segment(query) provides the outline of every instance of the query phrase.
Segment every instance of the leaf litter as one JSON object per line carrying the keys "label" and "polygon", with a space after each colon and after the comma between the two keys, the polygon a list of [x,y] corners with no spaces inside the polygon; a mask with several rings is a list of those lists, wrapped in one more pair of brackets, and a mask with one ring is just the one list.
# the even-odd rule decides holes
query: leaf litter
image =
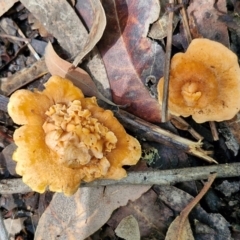
{"label": "leaf litter", "polygon": [[[64,14],[58,14],[62,11],[55,12],[58,8],[56,0],[49,5],[45,2],[21,0],[31,12],[58,41],[69,57],[73,58],[78,52],[85,56],[81,65],[85,69],[89,79],[99,80],[96,88],[89,83],[90,88],[97,89],[104,95],[112,96],[106,91],[111,89],[115,103],[130,103],[128,109],[136,115],[143,117],[149,121],[159,121],[160,116],[155,114],[154,109],[158,109],[153,100],[148,98],[155,96],[154,85],[163,74],[164,44],[147,38],[147,34],[151,24],[156,21],[159,14],[159,5],[156,0],[146,4],[142,1],[124,2],[117,0],[112,2],[108,1],[102,2],[106,12],[107,26],[101,39],[101,35],[104,29],[104,21],[100,20],[96,26],[99,31],[94,33],[99,37],[91,42],[91,49],[100,40],[98,47],[102,55],[102,59],[96,47],[88,54],[82,52],[89,36],[84,26],[70,6],[60,1],[59,6],[64,6],[65,12],[69,12],[71,16]],[[204,0],[200,3],[196,1],[190,3],[188,7],[192,33],[219,41],[229,46],[229,40],[226,25],[230,22],[222,21],[219,17],[228,15],[225,7],[227,2],[223,0],[215,1]],[[224,218],[228,218],[228,215],[214,214],[207,214],[201,207],[196,206],[188,217],[193,224],[192,215],[196,218],[192,229],[196,239],[206,236],[217,236],[221,239],[230,239],[229,223]],[[162,218],[161,223],[165,223],[161,237],[164,239],[166,231],[173,219],[174,211],[181,212],[185,205],[178,207],[177,199],[190,201],[192,198],[184,192],[177,190],[173,187],[156,186],[155,191],[162,190],[156,201],[169,213],[168,221]],[[83,20],[91,33],[96,17],[92,8],[86,8],[79,11]],[[59,203],[54,200],[42,216],[49,224],[54,216],[53,212],[47,217],[43,215]],[[91,229],[91,224],[87,224],[83,230],[90,228],[90,234],[99,229],[107,220],[103,220]],[[86,212],[90,206],[79,207],[79,198],[75,203],[74,211],[78,211],[82,207]],[[85,7],[92,3],[94,7],[101,6],[97,1],[84,1]],[[234,131],[239,126],[236,118],[233,123],[235,129],[231,129],[232,121],[228,127],[228,131]],[[123,84],[116,84],[114,77],[123,76]],[[64,237],[65,228],[56,224],[56,228]],[[73,224],[69,238],[77,239]],[[116,20],[120,23],[115,33],[111,26]],[[237,156],[238,148],[227,147]],[[24,75],[20,74],[16,83],[23,82]],[[144,212],[145,216],[152,206],[153,202],[149,200],[149,209]],[[59,208],[64,207],[65,199],[59,204]],[[140,226],[141,217],[134,217]],[[239,194],[234,190],[229,198]],[[68,68],[64,68],[64,75],[69,74]],[[237,5],[234,1],[233,8],[237,13]],[[238,138],[237,130],[235,133],[235,145]],[[70,216],[65,214],[64,223],[68,226],[65,220]],[[121,213],[124,207],[120,207],[117,211]],[[113,209],[107,212],[109,218]],[[81,5],[83,1],[77,1],[77,5]],[[41,223],[44,227],[45,221],[41,219]],[[25,84],[16,86],[16,90]],[[238,31],[231,27],[231,32]],[[40,11],[40,9],[48,9],[48,11]],[[110,59],[118,59],[111,63]],[[98,89],[101,85],[105,86],[100,90]],[[144,106],[143,99],[148,103]],[[147,226],[154,221],[152,218]],[[219,27],[219,21],[224,24]],[[94,89],[92,95],[97,95]],[[130,201],[130,206],[136,203]],[[155,217],[158,221],[161,215]],[[110,85],[106,82],[109,77]],[[161,159],[161,150],[158,154]],[[121,205],[116,204],[116,209]],[[92,221],[91,215],[88,222]],[[214,31],[208,31],[213,27]],[[134,45],[134,51],[130,51]],[[176,31],[180,31],[177,26]],[[129,79],[125,76],[129,74]],[[153,108],[149,109],[149,104]],[[151,111],[156,115],[151,115]],[[116,228],[116,223],[112,228]],[[107,222],[110,224],[111,219]],[[97,209],[93,207],[93,211]]]}

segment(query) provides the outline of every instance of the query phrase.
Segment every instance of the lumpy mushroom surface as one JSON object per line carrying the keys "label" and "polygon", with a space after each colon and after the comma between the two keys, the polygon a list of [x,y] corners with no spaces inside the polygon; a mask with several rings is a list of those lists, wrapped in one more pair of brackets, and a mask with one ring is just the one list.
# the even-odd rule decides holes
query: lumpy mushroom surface
{"label": "lumpy mushroom surface", "polygon": [[8,106],[8,111],[14,122],[22,126],[15,130],[13,138],[18,149],[13,153],[13,158],[17,163],[16,168],[16,172],[22,176],[23,181],[35,191],[42,193],[48,187],[50,191],[62,192],[66,195],[73,195],[77,190],[82,180],[88,182],[99,178],[114,179],[120,179],[126,176],[126,171],[122,165],[133,165],[137,163],[141,155],[141,147],[137,139],[127,134],[124,128],[118,121],[110,110],[105,110],[98,105],[95,97],[89,98],[85,98],[81,90],[73,85],[69,80],[54,76],[52,76],[45,85],[46,88],[41,92],[37,91],[32,92],[27,90],[18,90],[11,96]]}

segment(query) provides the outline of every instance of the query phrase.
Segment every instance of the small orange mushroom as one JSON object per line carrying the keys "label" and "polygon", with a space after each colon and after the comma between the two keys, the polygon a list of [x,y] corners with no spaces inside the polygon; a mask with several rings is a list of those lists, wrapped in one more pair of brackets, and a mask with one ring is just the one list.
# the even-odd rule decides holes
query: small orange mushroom
{"label": "small orange mushroom", "polygon": [[[186,53],[179,53],[173,56],[171,63],[169,89],[169,95],[168,108],[170,113],[177,116],[187,117],[191,115],[196,122],[201,123],[208,121],[219,121],[228,120],[234,117],[240,109],[240,70],[237,57],[233,52],[220,43],[206,39],[194,39],[189,46]],[[161,78],[158,84],[158,95],[159,103],[162,104],[163,88],[163,78]]]}
{"label": "small orange mushroom", "polygon": [[13,156],[13,160],[17,161],[16,172],[23,177],[23,181],[35,191],[43,193],[48,185],[51,191],[62,192],[66,195],[71,195],[76,192],[82,180],[88,182],[98,178],[119,179],[126,176],[126,171],[121,167],[124,165],[131,165],[136,164],[141,155],[141,147],[138,141],[127,133],[123,127],[113,115],[111,111],[105,110],[98,106],[95,97],[85,99],[83,93],[68,80],[54,76],[45,85],[46,89],[42,92],[31,92],[27,90],[18,90],[11,97],[8,106],[8,111],[14,122],[23,126],[16,130],[13,137],[15,142],[18,147]]}

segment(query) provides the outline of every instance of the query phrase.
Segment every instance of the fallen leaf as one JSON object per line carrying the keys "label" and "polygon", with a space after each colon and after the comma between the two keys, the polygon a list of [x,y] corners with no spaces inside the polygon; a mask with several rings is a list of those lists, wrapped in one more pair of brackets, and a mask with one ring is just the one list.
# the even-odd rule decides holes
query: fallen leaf
{"label": "fallen leaf", "polygon": [[111,105],[116,105],[108,99],[103,96],[98,90],[96,86],[91,78],[87,72],[82,69],[78,67],[71,70],[72,64],[64,60],[57,55],[53,48],[51,43],[49,42],[46,48],[45,53],[45,61],[48,69],[51,74],[52,75],[56,75],[71,80],[75,86],[79,87],[86,96],[95,96],[100,99]]}
{"label": "fallen leaf", "polygon": [[219,1],[211,0],[196,0],[191,2],[187,10],[190,24],[190,30],[193,35],[193,38],[199,37],[200,34],[202,37],[210,39],[216,41],[220,42],[228,47],[230,46],[228,33],[227,26],[222,22],[218,19],[220,15],[222,15],[227,12],[226,5],[226,0],[217,0]]}
{"label": "fallen leaf", "polygon": [[[212,237],[212,239],[225,240],[230,240],[231,238],[231,234],[229,228],[229,224],[221,214],[210,214],[205,211],[200,205],[196,205],[192,210],[191,214],[190,215],[190,219],[198,220],[199,221],[204,224],[208,225],[214,232],[211,236],[209,234],[208,238]],[[157,187],[155,184],[154,189],[159,195],[159,199],[160,199],[175,212],[181,212],[188,204],[188,203],[194,199],[192,196],[185,192],[175,187],[171,186],[162,186],[158,185]],[[203,239],[205,238],[200,238],[204,236],[204,235],[199,234],[199,238]]]}
{"label": "fallen leaf", "polygon": [[73,62],[73,65],[76,67],[89,52],[94,48],[96,44],[101,38],[103,34],[103,32],[106,26],[106,18],[104,10],[100,1],[101,0],[90,0],[91,5],[93,13],[93,18],[94,18],[89,35],[88,36],[84,47],[81,51],[75,58]]}
{"label": "fallen leaf", "polygon": [[[77,15],[74,9],[69,5],[67,1],[63,0],[54,0],[50,1],[42,0],[23,0],[21,1],[28,10],[33,14],[36,19],[38,19],[48,32],[52,34],[58,41],[59,43],[66,52],[69,58],[74,56],[83,49],[88,37],[88,33],[85,27],[82,22]],[[94,48],[90,55],[89,61],[84,62],[84,67],[90,74],[102,95],[106,97],[111,100],[111,95],[109,83],[106,71],[102,61],[101,57],[96,48]]]}
{"label": "fallen leaf", "polygon": [[190,225],[188,218],[188,216],[191,211],[199,202],[203,196],[204,196],[211,186],[217,175],[218,174],[214,173],[209,176],[208,180],[204,185],[199,194],[184,208],[180,214],[171,224],[169,228],[165,239],[168,240],[175,240],[173,239],[180,240],[194,240],[193,234]]}
{"label": "fallen leaf", "polygon": [[43,0],[21,0],[22,4],[32,13],[34,17],[40,21],[49,33],[56,37],[59,43],[68,53],[69,57],[73,56],[77,53],[83,48],[88,36],[87,32],[74,10],[68,2],[64,0],[47,0],[49,1]]}
{"label": "fallen leaf", "polygon": [[141,238],[152,236],[154,236],[158,239],[164,239],[167,229],[169,225],[169,220],[173,218],[173,213],[171,209],[162,202],[158,201],[158,196],[153,190],[149,190],[149,191],[143,194],[140,198],[133,202],[131,201],[125,206],[121,207],[115,211],[107,223],[109,225],[114,229],[117,227],[121,220],[130,215],[134,216],[137,219],[140,231]]}
{"label": "fallen leaf", "polygon": [[9,218],[4,220],[4,224],[8,233],[9,240],[14,240],[15,238],[15,234],[19,233],[21,230],[25,228],[23,222],[27,219],[25,218],[21,218],[13,219]]}
{"label": "fallen leaf", "polygon": [[0,16],[1,16],[11,8],[14,4],[15,3],[19,1],[17,0],[1,0],[0,3]]}
{"label": "fallen leaf", "polygon": [[[163,75],[164,54],[162,47],[156,42],[147,37],[148,31],[151,24],[158,19],[160,7],[158,0],[154,0],[146,1],[142,0],[138,1],[106,0],[103,3],[107,19],[107,26],[102,38],[98,44],[98,47],[103,59],[104,64],[107,72],[113,96],[114,103],[122,105],[129,104],[127,110],[144,119],[154,122],[160,121],[160,114],[159,105],[156,99],[150,95],[156,96],[154,90],[151,93],[150,89],[155,89],[152,85],[156,84],[159,78]],[[88,1],[78,1],[80,13],[87,25],[89,24],[89,14],[87,14],[86,6]]]}
{"label": "fallen leaf", "polygon": [[181,220],[179,216],[173,221],[173,222],[170,226],[168,230],[168,232],[166,236],[165,240],[175,240],[173,239],[182,240],[194,240],[193,234],[190,225],[188,218],[184,223],[183,229],[182,230],[181,235],[178,235],[178,233],[180,222]]}
{"label": "fallen leaf", "polygon": [[126,240],[140,240],[140,233],[138,223],[135,217],[131,215],[126,217],[119,223],[119,224],[115,230],[115,232],[117,236]]}
{"label": "fallen leaf", "polygon": [[77,193],[70,197],[67,197],[60,193],[55,194],[49,206],[40,219],[35,235],[35,240],[52,239],[64,240],[67,239],[74,239],[83,240],[99,229],[108,220],[115,209],[121,206],[126,205],[129,200],[133,201],[138,198],[152,186],[109,186],[105,188],[104,187],[90,188],[86,187],[78,189]]}
{"label": "fallen leaf", "polygon": [[[148,34],[149,37],[160,40],[166,37],[167,36],[168,26],[168,22],[169,14],[167,10],[166,12],[167,5],[170,2],[167,0],[163,0],[165,1],[160,1],[161,10],[160,15],[157,21],[153,23],[150,30]],[[173,21],[173,32],[176,27],[179,21],[179,16],[176,14],[174,14]]]}

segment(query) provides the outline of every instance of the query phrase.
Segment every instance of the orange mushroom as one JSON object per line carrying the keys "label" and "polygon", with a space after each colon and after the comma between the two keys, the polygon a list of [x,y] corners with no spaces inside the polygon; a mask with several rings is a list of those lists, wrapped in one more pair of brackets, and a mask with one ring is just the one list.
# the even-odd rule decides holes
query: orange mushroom
{"label": "orange mushroom", "polygon": [[119,179],[126,176],[126,171],[121,167],[124,165],[131,165],[136,164],[141,155],[141,147],[138,141],[127,133],[123,127],[113,115],[111,111],[100,108],[97,104],[95,97],[89,98],[84,98],[83,93],[68,80],[54,76],[45,85],[46,89],[42,92],[31,92],[27,90],[18,90],[11,97],[8,106],[8,111],[14,122],[23,126],[16,130],[14,134],[14,141],[18,147],[13,156],[13,160],[17,161],[16,172],[23,176],[23,181],[35,191],[43,193],[48,185],[51,191],[62,192],[66,195],[71,195],[76,192],[82,180],[88,182],[98,178]]}
{"label": "orange mushroom", "polygon": [[[177,116],[187,117],[191,115],[196,122],[201,123],[208,121],[219,121],[228,120],[234,117],[240,108],[240,70],[237,57],[235,54],[223,45],[217,42],[206,39],[194,39],[189,46],[186,53],[179,53],[173,56],[171,63],[169,89],[169,97],[168,108],[170,113]],[[162,103],[163,89],[163,78],[161,78],[158,84],[158,97],[160,104]]]}

